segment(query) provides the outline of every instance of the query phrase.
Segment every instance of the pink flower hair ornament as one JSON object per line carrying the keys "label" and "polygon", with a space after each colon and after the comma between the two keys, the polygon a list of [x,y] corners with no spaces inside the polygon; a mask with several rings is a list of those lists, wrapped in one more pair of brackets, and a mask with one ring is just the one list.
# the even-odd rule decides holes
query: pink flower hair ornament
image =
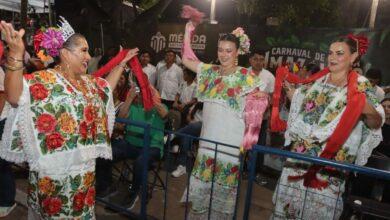
{"label": "pink flower hair ornament", "polygon": [[241,27],[239,27],[232,31],[232,34],[236,36],[239,40],[240,43],[239,52],[240,55],[244,55],[250,53],[250,40],[248,36],[247,34],[246,36],[244,29]]}
{"label": "pink flower hair ornament", "polygon": [[64,18],[60,16],[60,25],[57,27],[49,27],[47,28],[43,27],[39,29],[33,37],[34,47],[36,54],[41,53],[42,56],[42,51],[45,56],[56,57],[59,55],[59,51],[63,46],[64,42],[67,40],[75,33],[73,29],[70,25]]}

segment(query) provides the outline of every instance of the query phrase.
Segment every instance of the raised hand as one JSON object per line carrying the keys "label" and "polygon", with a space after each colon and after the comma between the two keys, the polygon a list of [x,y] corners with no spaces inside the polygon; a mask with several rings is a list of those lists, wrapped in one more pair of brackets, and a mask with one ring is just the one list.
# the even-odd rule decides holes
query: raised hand
{"label": "raised hand", "polygon": [[134,49],[130,49],[127,53],[125,57],[122,61],[121,63],[124,64],[126,64],[129,60],[133,58],[133,57],[138,55],[139,49],[137,48],[132,48]]}
{"label": "raised hand", "polygon": [[0,29],[2,33],[3,33],[5,37],[5,41],[7,44],[9,48],[9,54],[12,56],[17,56],[17,58],[22,58],[24,54],[25,50],[25,46],[23,41],[23,37],[25,33],[25,29],[21,29],[18,31],[16,31],[11,24],[1,20],[0,25]]}

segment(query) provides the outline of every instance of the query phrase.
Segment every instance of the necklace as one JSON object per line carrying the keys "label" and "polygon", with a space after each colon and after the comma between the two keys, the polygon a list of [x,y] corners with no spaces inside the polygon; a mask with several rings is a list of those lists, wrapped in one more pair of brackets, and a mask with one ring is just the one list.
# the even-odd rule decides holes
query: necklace
{"label": "necklace", "polygon": [[231,67],[224,69],[223,69],[221,65],[218,72],[219,72],[219,75],[223,76],[227,76],[235,72],[236,68],[236,66]]}
{"label": "necklace", "polygon": [[333,76],[330,72],[329,74],[328,83],[332,84],[338,87],[341,87],[346,85],[347,81],[347,77],[346,75],[341,77],[338,79],[333,79],[332,75]]}
{"label": "necklace", "polygon": [[76,79],[69,76],[69,74],[65,71],[62,70],[61,66],[57,65],[55,68],[57,71],[58,72],[71,84],[75,89],[83,94],[83,96],[87,102],[87,103],[91,103],[94,96],[89,87],[86,81],[88,80],[89,81],[87,77],[85,81],[81,75],[79,79]]}

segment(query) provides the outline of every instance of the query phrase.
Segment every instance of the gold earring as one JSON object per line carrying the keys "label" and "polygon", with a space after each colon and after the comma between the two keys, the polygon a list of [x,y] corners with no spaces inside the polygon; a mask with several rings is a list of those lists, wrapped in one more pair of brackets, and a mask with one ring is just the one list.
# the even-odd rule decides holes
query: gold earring
{"label": "gold earring", "polygon": [[70,72],[70,66],[67,62],[66,65],[67,72]]}

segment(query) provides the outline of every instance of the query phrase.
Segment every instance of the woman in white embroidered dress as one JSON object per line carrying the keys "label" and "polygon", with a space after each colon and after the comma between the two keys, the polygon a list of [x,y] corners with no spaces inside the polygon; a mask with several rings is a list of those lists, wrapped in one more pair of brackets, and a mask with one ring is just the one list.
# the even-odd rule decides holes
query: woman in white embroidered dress
{"label": "woman in white embroidered dress", "polygon": [[[342,162],[354,163],[358,165],[364,165],[374,148],[378,145],[382,138],[380,128],[384,118],[383,111],[368,80],[363,76],[356,74],[357,82],[353,86],[349,81],[353,64],[363,54],[359,44],[359,39],[354,37],[343,37],[331,43],[328,56],[328,64],[329,72],[312,83],[295,89],[286,82],[285,86],[288,96],[291,100],[291,107],[285,136],[286,140],[285,146],[291,146],[291,151],[319,157],[327,148],[327,144],[340,121],[347,105],[347,89],[355,88],[366,96],[366,101],[362,105],[361,117],[357,114],[357,121],[351,132],[345,136],[346,141],[341,144],[332,158],[337,161]],[[339,219],[343,208],[342,195],[345,183],[345,173],[334,169],[322,168],[315,172],[314,176],[315,180],[306,179],[310,164],[288,158],[285,164],[277,187],[274,196],[275,209],[271,219],[316,219],[320,220]],[[358,106],[352,106],[352,110]]]}
{"label": "woman in white embroidered dress", "polygon": [[[189,219],[207,219],[209,213],[211,190],[211,184],[214,180],[211,209],[211,219],[232,219],[234,214],[239,176],[239,158],[240,152],[239,147],[242,143],[244,135],[245,126],[244,119],[244,111],[245,99],[248,94],[258,88],[262,92],[265,86],[255,74],[245,68],[237,66],[236,61],[239,53],[240,45],[239,39],[234,34],[225,34],[219,39],[218,46],[218,58],[221,65],[215,65],[207,64],[189,59],[183,56],[183,64],[192,71],[197,73],[197,99],[204,102],[203,115],[203,124],[200,138],[225,143],[235,147],[230,147],[219,145],[204,141],[200,141],[200,146],[190,180],[189,199],[192,203]],[[258,92],[259,96],[264,95],[264,93]],[[215,159],[215,150],[217,150],[217,154]]]}
{"label": "woman in white embroidered dress", "polygon": [[[53,50],[48,53],[59,54],[59,62],[56,68],[44,70],[23,76],[23,56],[25,49],[23,41],[24,29],[16,31],[11,24],[1,21],[0,29],[5,35],[5,40],[9,47],[6,66],[5,90],[8,102],[13,106],[8,117],[3,138],[3,144],[0,150],[0,157],[18,163],[28,161],[30,168],[29,189],[28,193],[29,219],[95,219],[94,209],[95,197],[95,161],[96,157],[111,158],[110,136],[115,118],[112,94],[128,60],[137,54],[138,49],[130,50],[119,66],[113,69],[106,80],[85,75],[90,58],[88,44],[85,38],[79,34],[71,34],[66,37],[62,31],[62,39],[54,38],[50,45],[58,44],[63,39],[63,44],[58,47],[58,51]],[[56,28],[46,33],[54,37]]]}

